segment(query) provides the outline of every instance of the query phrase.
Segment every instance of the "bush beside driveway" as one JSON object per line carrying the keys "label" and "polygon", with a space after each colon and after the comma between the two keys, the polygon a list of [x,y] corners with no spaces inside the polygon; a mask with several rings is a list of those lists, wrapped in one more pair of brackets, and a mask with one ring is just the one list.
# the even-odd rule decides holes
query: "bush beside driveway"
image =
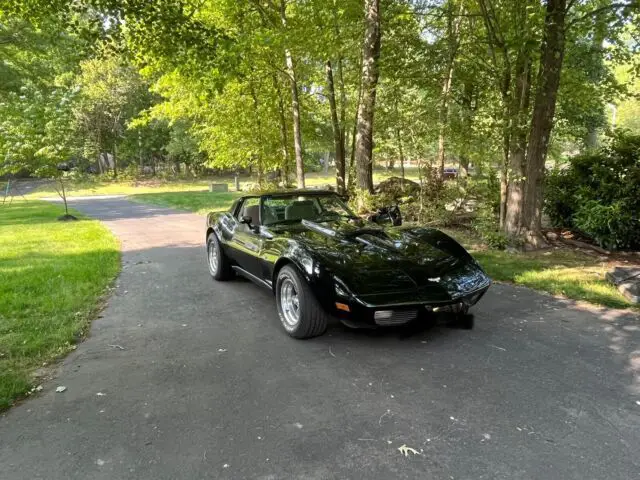
{"label": "bush beside driveway", "polygon": [[107,287],[119,271],[119,246],[117,240],[100,222],[88,219],[76,212],[79,222],[58,222],[57,217],[64,213],[62,206],[36,201],[15,201],[10,205],[0,206],[0,410],[7,408],[18,398],[27,394],[34,385],[33,372],[72,350],[76,342],[84,335],[91,320],[96,314],[99,302]]}

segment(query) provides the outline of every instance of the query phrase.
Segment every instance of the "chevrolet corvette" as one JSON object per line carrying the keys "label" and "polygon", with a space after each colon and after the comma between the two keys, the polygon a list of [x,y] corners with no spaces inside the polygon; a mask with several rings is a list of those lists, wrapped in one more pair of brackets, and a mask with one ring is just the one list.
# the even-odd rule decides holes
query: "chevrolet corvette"
{"label": "chevrolet corvette", "polygon": [[470,307],[477,303],[490,286],[491,281],[477,262],[458,242],[437,229],[415,226],[386,226],[364,220],[354,214],[340,196],[333,191],[297,190],[244,196],[236,200],[227,212],[208,214],[206,224],[207,263],[210,275],[217,281],[229,280],[237,273],[274,292],[279,319],[287,333],[296,338],[307,338],[320,335],[326,330],[329,318],[335,317],[350,327],[375,327],[405,324],[439,312],[446,312],[457,317],[466,315]]}

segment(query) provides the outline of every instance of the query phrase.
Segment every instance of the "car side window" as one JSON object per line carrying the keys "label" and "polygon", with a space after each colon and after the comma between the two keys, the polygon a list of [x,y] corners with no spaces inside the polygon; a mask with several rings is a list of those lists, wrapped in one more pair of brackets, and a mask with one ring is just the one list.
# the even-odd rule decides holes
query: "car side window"
{"label": "car side window", "polygon": [[247,216],[251,218],[251,223],[253,226],[261,224],[260,211],[260,198],[247,198],[242,204],[238,210],[236,216],[236,220],[241,224],[240,228],[250,230],[249,226],[241,223],[243,217]]}
{"label": "car side window", "polygon": [[[243,201],[241,207],[237,209],[235,217],[239,222],[243,216],[247,215],[254,216],[247,212],[251,210],[250,206],[251,207],[259,206],[259,198],[249,198]],[[255,221],[258,219],[252,219]]]}

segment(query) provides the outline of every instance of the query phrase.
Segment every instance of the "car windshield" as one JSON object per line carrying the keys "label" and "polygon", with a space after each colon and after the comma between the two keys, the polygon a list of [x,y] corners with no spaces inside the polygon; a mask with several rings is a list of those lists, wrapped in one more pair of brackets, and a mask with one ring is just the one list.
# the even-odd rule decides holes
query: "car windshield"
{"label": "car windshield", "polygon": [[304,219],[319,222],[335,220],[339,218],[356,219],[358,218],[337,194],[324,194],[274,195],[263,197],[261,217],[263,225],[270,225],[300,222]]}

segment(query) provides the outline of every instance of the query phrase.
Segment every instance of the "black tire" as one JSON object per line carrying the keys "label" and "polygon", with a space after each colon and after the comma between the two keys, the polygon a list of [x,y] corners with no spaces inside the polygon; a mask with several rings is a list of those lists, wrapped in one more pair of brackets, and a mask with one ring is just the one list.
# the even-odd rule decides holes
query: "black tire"
{"label": "black tire", "polygon": [[463,313],[457,315],[456,323],[457,327],[464,330],[473,330],[475,321],[474,319],[474,315],[469,313]]}
{"label": "black tire", "polygon": [[469,330],[473,329],[474,325],[474,315],[469,313],[469,306],[465,305],[459,312],[453,314],[453,318],[451,324],[455,328]]}
{"label": "black tire", "polygon": [[[286,265],[279,271],[276,283],[276,300],[279,317],[286,332],[291,336],[298,339],[303,339],[318,336],[325,332],[328,324],[329,316],[318,302],[306,281],[293,265]],[[287,289],[293,287],[298,303],[297,315],[288,315],[283,306],[283,288],[285,299],[287,295]],[[297,321],[292,320],[297,317]]]}
{"label": "black tire", "polygon": [[[230,263],[223,251],[215,233],[211,233],[207,239],[207,264],[211,277],[218,281],[225,281],[233,277],[233,271],[231,268]],[[215,255],[217,260],[217,265],[214,269],[214,267],[211,255]]]}

